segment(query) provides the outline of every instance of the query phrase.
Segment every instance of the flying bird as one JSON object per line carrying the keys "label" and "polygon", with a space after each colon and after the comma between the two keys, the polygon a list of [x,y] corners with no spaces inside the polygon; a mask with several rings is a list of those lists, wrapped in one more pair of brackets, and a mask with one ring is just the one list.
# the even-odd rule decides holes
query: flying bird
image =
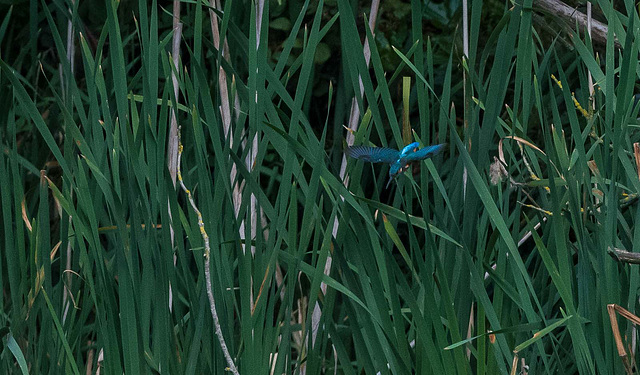
{"label": "flying bird", "polygon": [[410,163],[423,160],[434,156],[444,148],[444,144],[433,145],[419,149],[419,143],[415,142],[406,146],[400,151],[390,148],[362,146],[351,146],[346,149],[346,154],[351,157],[358,159],[375,163],[385,163],[390,164],[389,179],[385,189],[388,187],[392,180],[396,178],[398,174],[402,173],[409,167]]}

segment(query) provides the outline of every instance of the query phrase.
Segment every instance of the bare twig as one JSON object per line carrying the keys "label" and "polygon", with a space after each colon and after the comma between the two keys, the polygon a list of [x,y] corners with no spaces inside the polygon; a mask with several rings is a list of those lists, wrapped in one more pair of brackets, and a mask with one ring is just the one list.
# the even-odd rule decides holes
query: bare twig
{"label": "bare twig", "polygon": [[[588,25],[589,17],[583,13],[573,8],[558,0],[536,0],[534,3],[536,7],[541,8],[550,13],[561,18],[577,23],[581,28],[589,30],[592,40],[602,44],[606,44],[608,26],[596,20],[591,20],[591,26]],[[616,39],[616,45],[620,45],[619,44]]]}
{"label": "bare twig", "polygon": [[183,191],[184,191],[187,196],[190,203],[198,218],[198,225],[204,241],[204,254],[205,262],[204,262],[207,293],[210,305],[216,335],[219,341],[229,369],[234,375],[240,375],[228,350],[221,328],[216,308],[215,300],[213,295],[210,271],[210,246],[209,237],[205,229],[201,213],[197,207],[191,192],[185,185],[181,174],[180,163],[183,147],[180,141],[180,133],[178,130],[178,139],[179,141],[177,161],[178,168],[177,171],[177,178]]}
{"label": "bare twig", "polygon": [[633,252],[629,252],[625,250],[613,247],[609,247],[608,251],[609,255],[619,262],[624,263],[636,264],[640,264],[640,253]]}

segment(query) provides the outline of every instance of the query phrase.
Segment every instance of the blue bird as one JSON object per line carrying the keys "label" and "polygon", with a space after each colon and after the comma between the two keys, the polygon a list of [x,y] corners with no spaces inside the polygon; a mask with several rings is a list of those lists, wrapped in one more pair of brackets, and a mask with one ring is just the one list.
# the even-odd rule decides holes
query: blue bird
{"label": "blue bird", "polygon": [[390,148],[362,146],[351,146],[346,149],[346,154],[351,157],[375,163],[380,162],[390,164],[389,177],[389,181],[385,187],[386,190],[392,180],[396,178],[398,174],[402,173],[409,167],[410,163],[423,160],[431,157],[437,154],[444,148],[444,144],[433,145],[419,149],[419,143],[415,142],[406,146],[400,151]]}

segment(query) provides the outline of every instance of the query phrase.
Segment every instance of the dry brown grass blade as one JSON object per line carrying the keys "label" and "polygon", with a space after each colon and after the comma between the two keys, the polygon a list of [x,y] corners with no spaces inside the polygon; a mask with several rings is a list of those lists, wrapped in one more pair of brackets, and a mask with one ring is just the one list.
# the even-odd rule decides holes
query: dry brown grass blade
{"label": "dry brown grass blade", "polygon": [[21,202],[21,212],[22,218],[29,232],[32,232],[33,229],[28,217],[28,215],[26,211],[25,201],[25,197],[24,196]]}
{"label": "dry brown grass blade", "polygon": [[615,304],[608,304],[607,309],[610,320],[615,342],[618,352],[618,354],[621,358],[627,374],[633,374],[633,369],[626,352],[619,328],[617,319],[616,312],[628,320],[633,324],[636,325],[640,324],[640,318],[636,316],[627,310],[620,306]]}
{"label": "dry brown grass blade", "polygon": [[268,277],[270,269],[270,266],[267,266],[264,277],[261,284],[259,291],[251,310],[251,315],[253,315],[253,314],[262,294],[265,284],[266,281]]}
{"label": "dry brown grass blade", "polygon": [[634,154],[637,172],[638,177],[640,180],[640,143],[637,142],[633,144],[634,150]]}
{"label": "dry brown grass blade", "polygon": [[510,375],[516,375],[516,373],[518,366],[518,354],[516,353],[514,353]]}

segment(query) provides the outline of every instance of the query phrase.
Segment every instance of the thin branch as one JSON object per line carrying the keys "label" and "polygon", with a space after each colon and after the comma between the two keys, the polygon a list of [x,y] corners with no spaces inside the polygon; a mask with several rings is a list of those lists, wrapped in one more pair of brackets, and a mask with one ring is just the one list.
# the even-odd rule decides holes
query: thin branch
{"label": "thin branch", "polygon": [[617,248],[611,247],[608,250],[609,255],[617,261],[623,263],[636,264],[640,264],[640,253],[633,252],[629,252],[625,250]]}
{"label": "thin branch", "polygon": [[[607,40],[607,34],[608,28],[606,24],[592,19],[583,13],[573,8],[558,0],[538,0],[534,2],[535,6],[541,8],[554,15],[569,21],[577,23],[582,29],[587,29],[592,40],[604,45]],[[616,45],[620,45],[616,38]],[[590,27],[588,24],[590,19],[591,24]]]}
{"label": "thin branch", "polygon": [[178,130],[178,143],[179,141],[177,162],[178,166],[177,173],[177,178],[183,191],[185,192],[191,205],[197,216],[199,228],[204,241],[205,252],[204,250],[206,287],[216,334],[220,343],[224,356],[227,362],[228,368],[234,375],[240,375],[234,363],[226,344],[221,328],[217,313],[215,301],[212,290],[212,285],[210,271],[210,244],[209,237],[205,229],[201,213],[197,207],[191,192],[185,185],[181,173],[180,164],[183,147],[180,141],[180,133]]}

